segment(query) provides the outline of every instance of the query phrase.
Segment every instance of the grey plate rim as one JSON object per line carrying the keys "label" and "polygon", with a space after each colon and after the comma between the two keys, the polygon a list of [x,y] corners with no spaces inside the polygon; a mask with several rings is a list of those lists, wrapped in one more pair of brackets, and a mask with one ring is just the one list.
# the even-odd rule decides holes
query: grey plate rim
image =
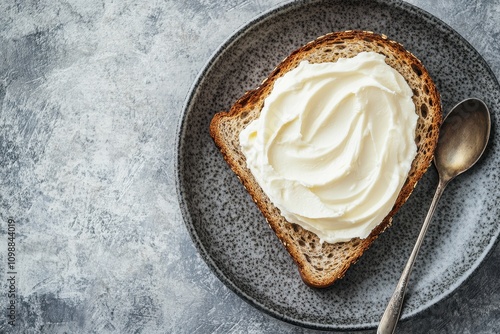
{"label": "grey plate rim", "polygon": [[[187,207],[187,201],[183,193],[182,169],[184,165],[181,154],[183,147],[183,140],[187,127],[187,118],[193,101],[199,92],[199,88],[205,79],[206,74],[210,72],[213,66],[224,54],[231,45],[246,34],[255,25],[261,23],[278,13],[282,13],[304,5],[323,0],[292,0],[278,5],[261,13],[235,30],[230,36],[226,38],[210,56],[196,77],[186,96],[177,125],[174,158],[175,184],[178,202],[183,222],[198,252],[209,268],[221,282],[243,300],[257,309],[275,318],[297,326],[319,330],[339,330],[343,331],[356,330],[367,330],[376,328],[378,323],[347,325],[336,325],[313,323],[296,319],[270,309],[259,303],[243,291],[228,278],[224,274],[217,266],[211,258],[197,234],[193,225],[191,215]],[[450,26],[440,19],[421,8],[407,2],[399,0],[370,0],[374,2],[384,4],[407,11],[412,11],[419,14],[420,19],[449,34],[456,35],[468,50],[476,54],[479,59],[484,62],[485,67],[494,79],[496,85],[500,87],[500,83],[486,61],[480,54],[466,39]],[[491,254],[494,248],[499,242],[500,228],[485,248],[482,256],[477,259],[468,271],[447,290],[420,307],[408,313],[402,312],[400,321],[407,321],[439,302],[446,300],[476,272]]]}

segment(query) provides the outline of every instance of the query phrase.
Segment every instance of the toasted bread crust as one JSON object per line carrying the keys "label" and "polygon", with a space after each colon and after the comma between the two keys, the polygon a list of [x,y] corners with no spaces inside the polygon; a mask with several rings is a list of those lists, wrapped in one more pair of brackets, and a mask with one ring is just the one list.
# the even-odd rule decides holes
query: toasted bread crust
{"label": "toasted bread crust", "polygon": [[[386,36],[363,31],[347,31],[327,34],[307,44],[293,52],[275,68],[259,87],[244,94],[232,107],[229,112],[216,113],[210,124],[210,133],[225,159],[250,194],[272,228],[298,266],[300,274],[305,283],[314,287],[327,287],[343,276],[348,268],[368,249],[373,242],[392,222],[392,218],[410,195],[419,180],[431,164],[438,137],[438,132],[442,119],[440,98],[436,88],[427,71],[420,61],[396,42],[389,40]],[[262,190],[246,165],[245,158],[240,149],[239,134],[252,120],[258,118],[265,99],[270,93],[277,78],[294,68],[304,59],[312,63],[333,62],[340,58],[350,58],[363,51],[375,51],[385,55],[387,64],[396,69],[406,80],[414,93],[413,100],[419,117],[415,137],[417,152],[407,179],[400,192],[393,208],[384,220],[364,239],[356,238],[346,242],[332,244],[326,243],[321,244],[317,236],[297,225],[287,222]]]}

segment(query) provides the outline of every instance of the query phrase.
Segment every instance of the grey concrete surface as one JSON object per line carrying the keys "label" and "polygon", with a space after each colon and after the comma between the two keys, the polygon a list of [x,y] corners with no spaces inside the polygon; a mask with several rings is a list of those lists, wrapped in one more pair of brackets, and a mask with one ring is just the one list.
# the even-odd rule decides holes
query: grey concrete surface
{"label": "grey concrete surface", "polygon": [[[0,333],[318,333],[279,321],[253,308],[224,286],[211,272],[197,253],[183,224],[177,202],[174,173],[174,145],[178,118],[189,89],[200,70],[220,44],[242,25],[284,1],[242,0],[87,1],[83,0],[4,2],[0,3],[0,206]],[[412,319],[401,323],[397,333],[498,333],[500,326],[500,248],[498,244],[485,263],[451,296]],[[446,22],[468,40],[488,62],[496,76],[500,78],[500,1],[410,0],[412,4],[424,9]],[[15,264],[8,268],[9,217],[15,221]],[[8,308],[12,299],[16,304],[15,326],[9,325]],[[15,276],[15,299],[8,297],[11,276]]]}

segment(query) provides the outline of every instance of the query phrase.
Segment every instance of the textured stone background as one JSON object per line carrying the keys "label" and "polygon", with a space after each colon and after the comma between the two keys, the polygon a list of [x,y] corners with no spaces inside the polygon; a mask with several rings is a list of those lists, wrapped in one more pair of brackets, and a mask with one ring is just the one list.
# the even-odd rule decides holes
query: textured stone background
{"label": "textured stone background", "polygon": [[[75,0],[57,2],[44,0],[19,2],[5,1],[0,2],[0,202],[0,332],[17,333],[318,333],[287,324],[263,314],[244,302],[215,278],[198,255],[181,220],[176,197],[174,174],[174,146],[177,123],[187,93],[196,76],[218,46],[240,26],[283,1],[244,0],[134,1],[97,1]],[[485,264],[460,288],[448,298],[416,317],[401,324],[397,333],[497,333],[500,326],[500,249],[498,245]],[[466,38],[489,63],[496,76],[500,76],[500,1],[409,0],[450,25]],[[18,312],[15,328],[7,324],[6,230],[8,216],[16,220]]]}

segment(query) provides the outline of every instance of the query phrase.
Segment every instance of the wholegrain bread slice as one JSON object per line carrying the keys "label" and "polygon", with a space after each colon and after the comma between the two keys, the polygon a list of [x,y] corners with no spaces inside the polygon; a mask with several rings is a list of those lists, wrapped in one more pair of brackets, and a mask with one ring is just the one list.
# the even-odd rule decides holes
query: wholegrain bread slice
{"label": "wholegrain bread slice", "polygon": [[[364,31],[345,31],[327,34],[309,43],[295,51],[279,64],[258,88],[244,94],[232,107],[228,112],[218,112],[213,118],[210,125],[210,133],[224,158],[243,184],[284,246],[298,266],[299,271],[304,282],[313,287],[326,287],[345,275],[346,271],[369,247],[372,243],[391,223],[394,215],[411,194],[418,181],[430,165],[437,142],[441,118],[441,103],[437,90],[427,71],[419,60],[399,44],[390,40],[386,36]],[[415,142],[417,146],[417,153],[406,181],[402,188],[392,209],[382,222],[364,239],[355,238],[345,242],[333,243],[321,243],[317,236],[298,225],[287,222],[260,187],[248,168],[239,143],[239,134],[250,122],[258,118],[265,99],[270,93],[277,78],[296,67],[302,60],[307,60],[311,63],[334,62],[340,58],[350,58],[364,51],[373,51],[386,55],[386,63],[398,71],[406,80],[413,91],[413,100],[419,117],[415,134]]]}

